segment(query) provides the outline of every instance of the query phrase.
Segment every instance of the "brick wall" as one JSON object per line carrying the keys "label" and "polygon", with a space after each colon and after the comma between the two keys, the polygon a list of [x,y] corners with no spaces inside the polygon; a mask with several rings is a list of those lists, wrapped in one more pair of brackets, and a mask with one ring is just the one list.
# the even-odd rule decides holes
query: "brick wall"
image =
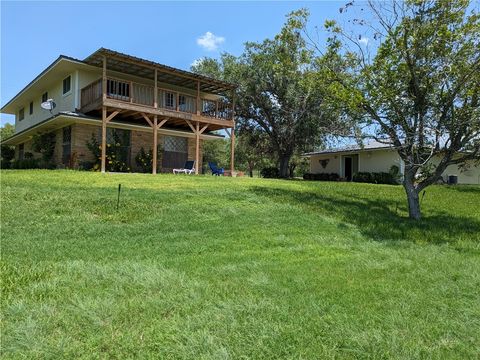
{"label": "brick wall", "polygon": [[[72,131],[71,148],[72,157],[75,161],[74,168],[78,168],[84,162],[94,162],[95,160],[93,155],[86,144],[91,138],[93,133],[97,137],[100,143],[100,126],[81,124],[72,124]],[[133,172],[141,170],[136,164],[135,158],[142,147],[147,151],[151,150],[153,146],[153,134],[149,132],[131,130],[130,166]],[[62,146],[63,140],[63,128],[55,130],[56,136],[56,142],[53,160],[57,167],[63,167],[62,160],[63,150]],[[166,171],[171,169],[162,169],[162,153],[164,141],[164,136],[158,134],[158,143],[159,151],[157,165],[158,172]],[[196,143],[195,138],[188,138],[187,142],[188,148],[187,160],[195,160],[195,153]],[[31,151],[36,159],[42,155],[31,150],[32,145],[32,141],[30,140],[24,144],[24,153]],[[200,140],[200,163],[198,167],[201,171],[203,159],[203,140]],[[15,158],[18,159],[18,145],[15,148]]]}

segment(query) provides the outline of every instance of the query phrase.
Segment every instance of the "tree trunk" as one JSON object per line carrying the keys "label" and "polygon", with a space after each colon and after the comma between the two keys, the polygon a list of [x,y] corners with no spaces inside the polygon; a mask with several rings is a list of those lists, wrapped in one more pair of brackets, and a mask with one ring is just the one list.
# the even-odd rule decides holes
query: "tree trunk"
{"label": "tree trunk", "polygon": [[409,216],[411,219],[418,220],[421,218],[420,204],[419,197],[419,193],[417,189],[414,184],[413,180],[409,179],[405,179],[403,184],[407,197]]}
{"label": "tree trunk", "polygon": [[289,164],[291,156],[289,155],[281,155],[279,159],[280,166],[279,171],[279,176],[282,178],[288,178],[289,176]]}
{"label": "tree trunk", "polygon": [[252,179],[253,177],[253,172],[254,166],[253,162],[248,162],[248,169],[249,175]]}

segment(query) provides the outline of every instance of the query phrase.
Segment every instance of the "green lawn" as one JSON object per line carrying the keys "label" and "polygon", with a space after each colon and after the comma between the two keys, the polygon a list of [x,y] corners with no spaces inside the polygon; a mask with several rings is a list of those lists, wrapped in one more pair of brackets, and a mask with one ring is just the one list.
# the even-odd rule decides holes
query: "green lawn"
{"label": "green lawn", "polygon": [[[428,187],[422,204],[425,218],[417,224],[406,219],[406,203],[401,186],[162,175],[107,174],[67,171],[1,171],[2,358],[186,358],[190,359],[285,358],[408,358],[479,358],[480,350],[480,186]],[[123,187],[119,211],[115,209],[118,183]]]}

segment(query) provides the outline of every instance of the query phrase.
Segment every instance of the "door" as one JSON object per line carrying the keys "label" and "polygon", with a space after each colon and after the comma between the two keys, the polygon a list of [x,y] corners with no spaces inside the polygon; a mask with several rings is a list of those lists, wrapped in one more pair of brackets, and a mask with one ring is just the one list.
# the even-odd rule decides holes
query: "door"
{"label": "door", "polygon": [[353,173],[352,164],[352,158],[350,157],[345,157],[344,160],[344,167],[345,165],[344,171],[345,179],[346,177],[347,181],[351,181],[352,179],[352,171]]}

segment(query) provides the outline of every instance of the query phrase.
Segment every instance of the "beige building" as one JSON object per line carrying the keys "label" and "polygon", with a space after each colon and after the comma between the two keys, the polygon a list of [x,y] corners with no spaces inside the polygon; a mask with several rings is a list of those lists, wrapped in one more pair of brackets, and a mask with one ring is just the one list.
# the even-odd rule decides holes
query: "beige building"
{"label": "beige building", "polygon": [[[234,138],[233,104],[227,99],[233,99],[235,85],[106,49],[101,48],[83,60],[61,55],[2,108],[0,112],[15,115],[15,134],[2,144],[16,146],[15,159],[24,159],[26,154],[41,157],[32,150],[32,139],[35,134],[55,133],[54,164],[58,167],[80,168],[89,166],[94,162],[98,162],[104,172],[109,170],[108,146],[116,146],[118,155],[132,171],[139,170],[135,158],[142,147],[147,151],[157,147],[159,153],[154,152],[153,172],[161,171],[169,172],[174,168],[182,168],[187,160],[195,160],[196,174],[202,167],[202,143],[211,139],[218,139],[217,130],[223,130]],[[95,158],[86,145],[94,137],[101,149],[99,159]],[[51,111],[44,109],[53,102],[55,106]],[[230,164],[233,170],[233,154]]]}
{"label": "beige building", "polygon": [[[334,173],[345,179],[351,180],[354,174],[360,172],[389,172],[392,166],[397,166],[401,175],[404,173],[404,163],[395,149],[388,145],[377,143],[370,143],[361,148],[356,146],[321,151],[304,154],[310,161],[310,172],[314,174],[329,173]],[[449,166],[442,175],[443,181],[448,182],[449,175],[456,175],[459,184],[480,184],[480,166],[476,166],[472,163],[468,169],[460,169],[455,165]]]}

